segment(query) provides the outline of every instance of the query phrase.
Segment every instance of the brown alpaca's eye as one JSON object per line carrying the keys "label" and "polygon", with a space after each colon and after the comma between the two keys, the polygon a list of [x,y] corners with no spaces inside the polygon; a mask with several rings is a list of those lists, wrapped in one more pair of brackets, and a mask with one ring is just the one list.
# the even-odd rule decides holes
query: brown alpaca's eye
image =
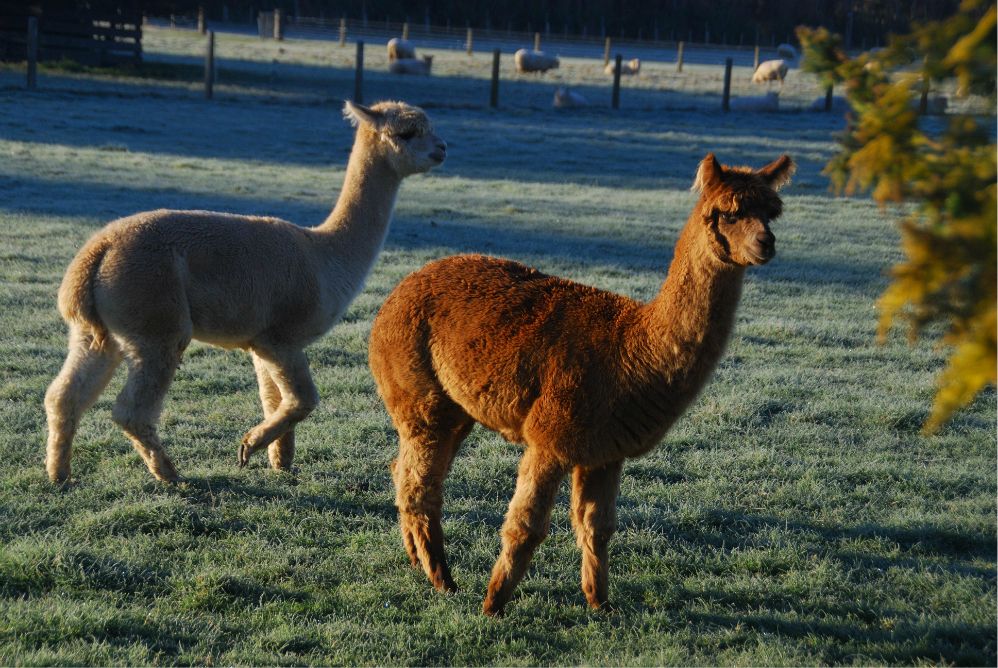
{"label": "brown alpaca's eye", "polygon": [[413,129],[405,132],[397,134],[396,137],[404,141],[408,141],[415,137],[417,133]]}
{"label": "brown alpaca's eye", "polygon": [[726,224],[732,224],[737,221],[734,215],[727,213],[719,213],[719,220]]}

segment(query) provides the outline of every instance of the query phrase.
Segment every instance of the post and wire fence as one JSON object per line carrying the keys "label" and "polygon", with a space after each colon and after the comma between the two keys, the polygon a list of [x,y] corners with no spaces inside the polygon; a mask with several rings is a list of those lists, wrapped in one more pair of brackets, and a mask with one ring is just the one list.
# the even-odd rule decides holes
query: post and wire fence
{"label": "post and wire fence", "polygon": [[[793,67],[788,80],[753,87],[750,76],[762,60],[774,60],[778,51],[759,44],[741,46],[596,37],[586,38],[535,31],[523,33],[467,27],[447,28],[416,23],[363,22],[345,18],[318,19],[290,16],[276,10],[258,15],[258,40],[249,41],[230,26],[208,21],[202,10],[187,24],[174,18],[169,23],[204,38],[204,97],[212,100],[226,83],[226,74],[241,81],[252,80],[251,73],[265,72],[263,87],[307,89],[309,77],[320,81],[328,74],[332,82],[313,95],[349,97],[336,81],[352,69],[354,101],[387,97],[404,97],[417,103],[466,107],[550,107],[555,88],[571,88],[583,102],[573,106],[623,108],[731,111],[733,99],[776,90],[783,108],[790,82],[808,77]],[[377,48],[365,63],[365,46],[384,44],[394,35],[412,41],[421,56],[427,52],[435,57],[429,78],[390,74],[384,53]],[[798,86],[796,103],[785,108],[830,111],[837,107],[833,92],[814,81]],[[542,74],[521,73],[513,70],[513,52],[519,48],[560,56],[560,68]],[[295,62],[280,49],[266,47],[292,39],[320,53],[326,67]],[[27,60],[26,88],[37,88],[38,35],[36,21],[25,37]],[[929,103],[933,93],[926,82],[918,108],[925,114],[938,107]],[[462,65],[447,54],[458,49],[469,57]],[[357,48],[351,60],[346,49],[351,40]],[[235,53],[229,42],[242,41]],[[248,55],[253,48],[267,54]]]}

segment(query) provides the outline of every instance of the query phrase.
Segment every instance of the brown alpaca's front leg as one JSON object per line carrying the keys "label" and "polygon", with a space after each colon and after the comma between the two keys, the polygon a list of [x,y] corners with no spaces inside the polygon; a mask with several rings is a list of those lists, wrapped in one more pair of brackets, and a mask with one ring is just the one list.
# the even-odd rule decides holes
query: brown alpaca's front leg
{"label": "brown alpaca's front leg", "polygon": [[[257,354],[253,353],[252,358],[258,381],[260,396],[265,418],[269,417],[276,411],[282,400],[282,396],[278,387],[263,361]],[[268,445],[269,462],[274,470],[290,471],[293,461],[295,449],[294,427]]]}
{"label": "brown alpaca's front leg", "polygon": [[572,503],[571,519],[576,532],[577,543],[582,551],[581,581],[583,591],[590,606],[596,608],[608,606],[608,543],[616,528],[616,504],[622,467],[622,462],[614,462],[603,467],[591,469],[576,467],[573,472]]}
{"label": "brown alpaca's front leg", "polygon": [[535,550],[547,535],[552,507],[558,487],[566,472],[561,464],[549,460],[544,452],[538,446],[529,446],[521,461],[516,488],[502,530],[502,547],[500,555],[493,569],[488,591],[483,604],[483,613],[490,616],[501,615],[516,586],[523,576]]}
{"label": "brown alpaca's front leg", "polygon": [[280,394],[281,400],[271,414],[266,416],[263,421],[244,435],[239,452],[239,465],[245,466],[254,452],[268,446],[277,439],[283,436],[314,409],[318,402],[318,394],[311,377],[306,358],[302,350],[285,350],[279,351],[254,348],[254,359],[259,359],[260,363],[269,374]]}

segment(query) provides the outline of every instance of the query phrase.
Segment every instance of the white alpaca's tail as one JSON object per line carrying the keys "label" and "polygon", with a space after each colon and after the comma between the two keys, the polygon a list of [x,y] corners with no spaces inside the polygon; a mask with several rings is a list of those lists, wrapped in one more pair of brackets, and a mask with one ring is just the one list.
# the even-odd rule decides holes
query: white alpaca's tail
{"label": "white alpaca's tail", "polygon": [[102,348],[109,332],[97,313],[94,292],[94,279],[104,257],[112,244],[107,235],[98,235],[88,241],[71,262],[65,274],[58,293],[58,310],[67,323],[78,325],[92,337],[91,348],[98,350]]}

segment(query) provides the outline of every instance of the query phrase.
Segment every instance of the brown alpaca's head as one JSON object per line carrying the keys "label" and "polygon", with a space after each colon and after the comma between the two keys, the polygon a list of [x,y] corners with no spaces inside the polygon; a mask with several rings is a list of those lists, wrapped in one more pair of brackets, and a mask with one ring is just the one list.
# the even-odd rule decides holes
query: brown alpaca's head
{"label": "brown alpaca's head", "polygon": [[782,214],[782,201],[776,191],[788,182],[796,168],[792,159],[786,154],[760,169],[722,166],[710,152],[700,164],[692,189],[701,195],[695,215],[702,220],[709,245],[717,258],[723,262],[740,266],[765,264],[775,256],[775,237],[770,229],[770,223]]}
{"label": "brown alpaca's head", "polygon": [[442,163],[446,156],[446,142],[435,134],[428,118],[422,109],[400,102],[380,102],[369,107],[347,101],[344,107],[344,116],[357,128],[358,142],[363,140],[376,157],[382,157],[400,177],[427,171]]}

